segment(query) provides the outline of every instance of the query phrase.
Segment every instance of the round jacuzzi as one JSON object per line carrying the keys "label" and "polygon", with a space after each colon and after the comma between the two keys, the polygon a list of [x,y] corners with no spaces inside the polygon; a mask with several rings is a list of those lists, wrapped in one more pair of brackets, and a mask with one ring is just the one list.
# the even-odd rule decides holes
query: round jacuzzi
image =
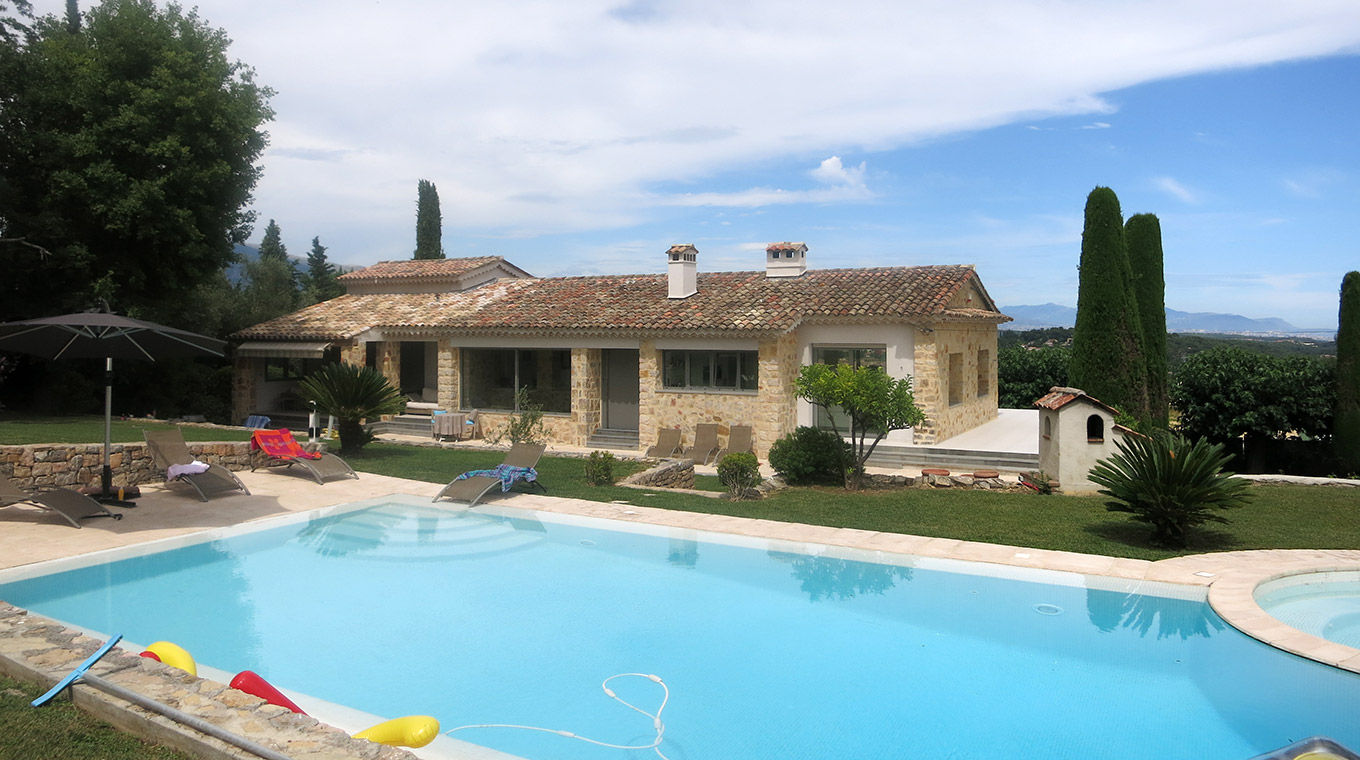
{"label": "round jacuzzi", "polygon": [[1360,648],[1360,570],[1300,573],[1263,582],[1255,588],[1254,599],[1263,610],[1283,623],[1309,634],[1350,647]]}

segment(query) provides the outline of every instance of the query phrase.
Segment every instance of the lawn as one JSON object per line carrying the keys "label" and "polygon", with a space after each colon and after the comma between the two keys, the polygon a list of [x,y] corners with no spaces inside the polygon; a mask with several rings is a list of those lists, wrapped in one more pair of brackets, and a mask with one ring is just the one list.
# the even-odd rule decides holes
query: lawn
{"label": "lawn", "polygon": [[[1292,485],[1253,486],[1253,504],[1225,513],[1230,522],[1196,532],[1187,550],[1173,550],[1149,546],[1147,526],[1105,509],[1103,497],[1051,495],[944,489],[911,489],[850,492],[837,488],[790,488],[759,501],[727,501],[657,489],[642,491],[614,486],[591,486],[585,482],[583,459],[545,456],[538,467],[540,479],[552,495],[600,501],[618,501],[644,506],[869,530],[930,536],[1154,560],[1194,553],[1263,548],[1360,548],[1360,495],[1355,489]],[[355,469],[441,484],[464,470],[494,466],[503,458],[500,452],[442,449],[376,443],[349,460]],[[638,462],[616,462],[615,475],[620,477],[643,468]]]}
{"label": "lawn", "polygon": [[[7,412],[0,414],[0,444],[11,445],[45,443],[102,443],[104,439],[104,417],[98,416],[64,417],[60,418],[27,416]],[[174,427],[173,423],[134,419],[122,420],[115,418],[111,425],[111,441],[115,443],[142,443],[144,429],[163,429]],[[242,429],[220,428],[185,424],[181,428],[186,441],[244,441],[250,439],[250,431]]]}
{"label": "lawn", "polygon": [[42,758],[46,760],[190,760],[189,756],[168,748],[143,741],[96,719],[74,707],[67,695],[61,695],[39,708],[30,707],[30,702],[46,690],[35,685],[0,675],[0,758]]}

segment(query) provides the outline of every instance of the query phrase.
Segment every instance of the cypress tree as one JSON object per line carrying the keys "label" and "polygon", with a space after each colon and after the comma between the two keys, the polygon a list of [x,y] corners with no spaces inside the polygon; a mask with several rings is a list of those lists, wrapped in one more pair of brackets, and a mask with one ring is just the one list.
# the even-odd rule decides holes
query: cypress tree
{"label": "cypress tree", "polygon": [[1360,474],[1360,271],[1351,271],[1344,276],[1341,287],[1339,313],[1339,327],[1336,339],[1337,349],[1336,378],[1337,382],[1333,434],[1334,447],[1343,472],[1350,475]]}
{"label": "cypress tree", "polygon": [[328,300],[343,294],[344,288],[338,282],[336,269],[334,265],[328,261],[326,253],[327,248],[320,244],[319,236],[313,238],[312,247],[307,256],[307,262],[308,298],[313,302]]}
{"label": "cypress tree", "polygon": [[259,249],[259,256],[261,260],[287,261],[287,255],[286,248],[281,241],[281,230],[274,219],[270,219],[266,229],[265,234]]}
{"label": "cypress tree", "polygon": [[1143,339],[1143,349],[1146,362],[1148,415],[1147,420],[1158,427],[1165,428],[1169,423],[1167,345],[1162,237],[1158,218],[1153,214],[1138,214],[1129,218],[1125,226],[1126,241]]}
{"label": "cypress tree", "polygon": [[1120,206],[1116,194],[1107,187],[1097,187],[1088,195],[1081,249],[1078,304],[1068,382],[1136,419],[1147,419],[1147,371]]}
{"label": "cypress tree", "polygon": [[444,259],[445,255],[442,246],[442,218],[440,212],[437,190],[434,184],[427,180],[421,179],[418,183],[417,217],[416,224],[416,246],[413,259]]}

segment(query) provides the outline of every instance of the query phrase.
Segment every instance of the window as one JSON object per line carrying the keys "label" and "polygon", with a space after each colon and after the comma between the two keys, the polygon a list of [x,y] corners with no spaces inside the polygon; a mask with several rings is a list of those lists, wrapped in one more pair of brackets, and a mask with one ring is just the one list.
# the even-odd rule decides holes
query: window
{"label": "window", "polygon": [[1103,420],[1099,415],[1093,414],[1088,417],[1086,424],[1088,442],[1104,442]]}
{"label": "window", "polygon": [[988,395],[990,390],[990,351],[983,349],[979,349],[977,355],[977,397],[984,397]]}
{"label": "window", "polygon": [[1042,437],[1045,439],[1051,439],[1052,431],[1052,416],[1046,414],[1043,419],[1043,430]]}
{"label": "window", "polygon": [[[874,367],[886,372],[886,345],[860,347],[814,346],[812,353],[812,363],[834,365],[844,364],[855,368]],[[847,434],[850,429],[850,418],[839,408],[829,412],[820,406],[815,408],[815,425],[820,428],[829,430],[833,428],[832,422],[834,419],[835,429]]]}
{"label": "window", "polygon": [[948,357],[948,405],[954,406],[962,403],[963,389],[963,353],[951,353]]}
{"label": "window", "polygon": [[461,353],[463,406],[472,408],[517,411],[515,404],[516,389],[522,388],[527,391],[531,403],[540,404],[545,412],[569,413],[571,389],[571,350],[559,349],[463,349]]}
{"label": "window", "polygon": [[756,351],[707,351],[667,350],[662,352],[662,386],[671,389],[718,390],[753,391],[757,389],[758,373],[758,360]]}
{"label": "window", "polygon": [[294,381],[299,380],[320,369],[323,364],[324,359],[280,358],[265,358],[265,381]]}

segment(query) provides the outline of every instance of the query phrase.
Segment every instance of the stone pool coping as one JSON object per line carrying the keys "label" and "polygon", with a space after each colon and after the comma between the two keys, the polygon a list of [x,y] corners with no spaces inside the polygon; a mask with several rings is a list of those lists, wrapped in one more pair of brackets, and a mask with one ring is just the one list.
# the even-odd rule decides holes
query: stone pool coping
{"label": "stone pool coping", "polygon": [[[1307,570],[1360,570],[1360,550],[1262,550],[1195,555],[1156,562],[956,540],[675,511],[630,504],[592,502],[534,494],[513,494],[489,500],[495,506],[595,517],[746,536],[1107,577],[1130,582],[1151,581],[1203,588],[1214,610],[1235,627],[1272,646],[1343,669],[1360,673],[1360,651],[1310,636],[1271,618],[1255,604],[1252,593],[1258,583]],[[0,568],[19,566],[318,508],[395,494],[433,497],[440,485],[369,474],[323,485],[284,472],[240,472],[254,496],[222,496],[204,504],[169,486],[149,487],[139,506],[120,521],[97,520],[78,531],[40,511],[14,507],[0,512]],[[232,728],[265,745],[284,743],[284,751],[305,760],[393,760],[423,755],[349,739],[341,730],[302,720],[208,679],[197,679],[124,651],[110,656],[112,667],[150,696],[160,688],[181,708]],[[0,605],[0,670],[21,678],[51,685],[91,652],[98,642],[28,612]],[[211,758],[251,758],[249,754],[82,686],[72,691],[77,705],[123,729],[165,743],[183,742],[197,756]],[[15,626],[31,626],[20,636]],[[645,503],[645,491],[634,499]]]}

